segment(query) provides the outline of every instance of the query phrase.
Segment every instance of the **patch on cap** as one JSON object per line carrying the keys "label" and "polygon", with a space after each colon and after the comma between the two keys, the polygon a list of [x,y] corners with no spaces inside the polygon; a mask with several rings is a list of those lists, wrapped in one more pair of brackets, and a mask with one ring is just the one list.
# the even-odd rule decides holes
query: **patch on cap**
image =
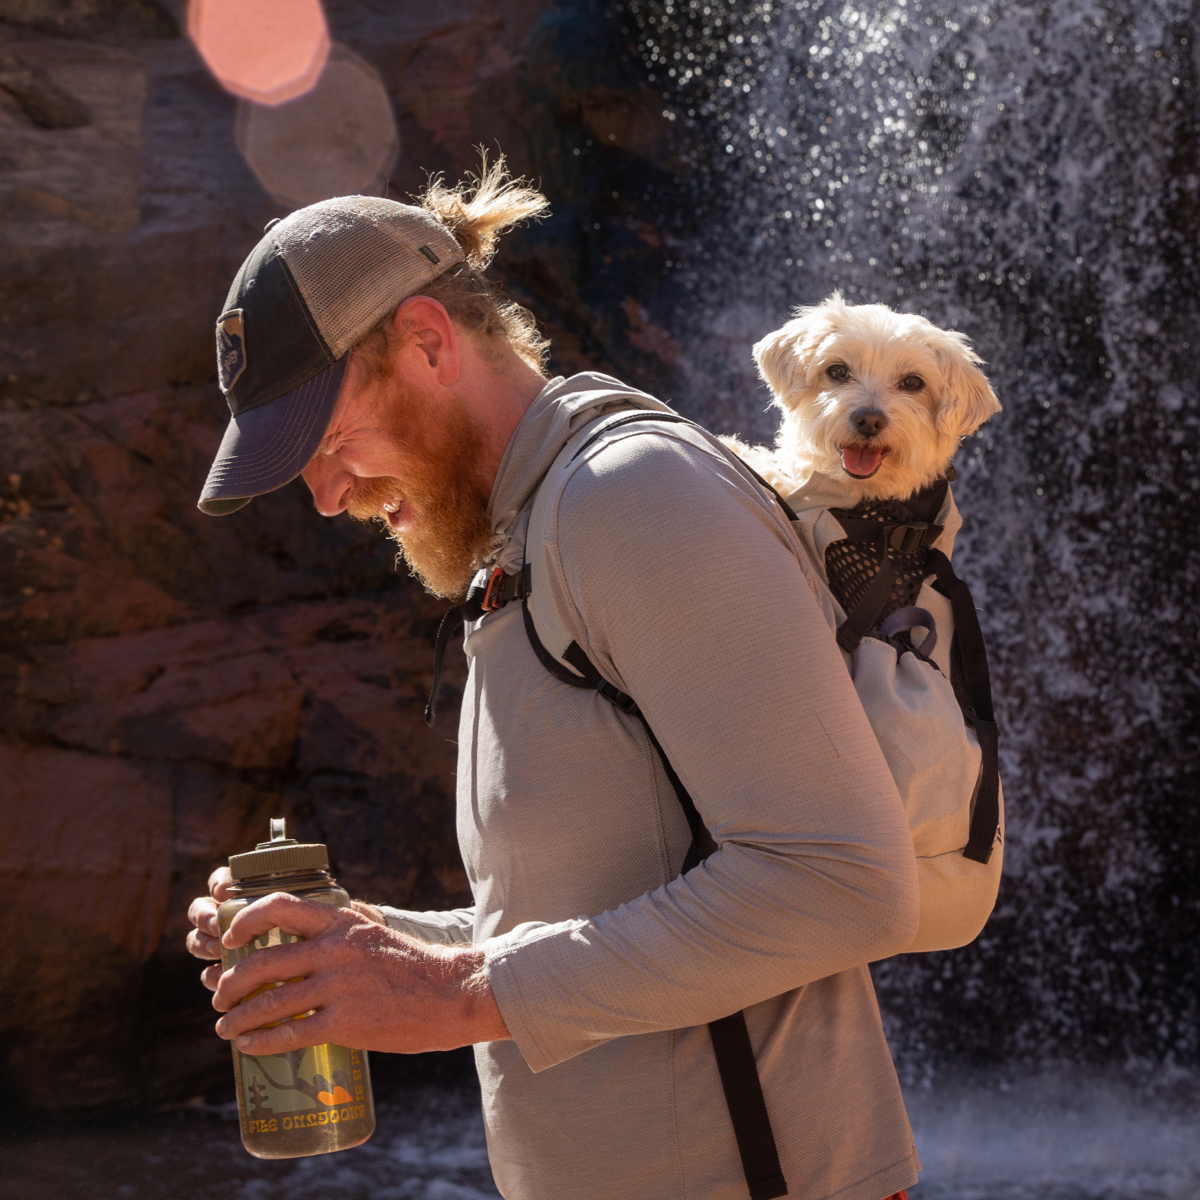
{"label": "patch on cap", "polygon": [[243,310],[239,308],[227,311],[218,318],[216,329],[219,383],[223,392],[228,394],[244,371],[247,364],[244,333]]}

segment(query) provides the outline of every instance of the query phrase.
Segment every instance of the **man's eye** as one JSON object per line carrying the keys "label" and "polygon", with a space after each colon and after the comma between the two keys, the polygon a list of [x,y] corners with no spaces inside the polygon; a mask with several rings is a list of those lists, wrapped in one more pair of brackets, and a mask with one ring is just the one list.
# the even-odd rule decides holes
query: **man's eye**
{"label": "man's eye", "polygon": [[827,376],[836,382],[843,382],[850,378],[850,372],[846,364],[837,363],[829,365],[826,369]]}
{"label": "man's eye", "polygon": [[899,386],[902,390],[914,392],[924,389],[925,383],[923,378],[916,374],[912,374],[905,377],[900,381]]}

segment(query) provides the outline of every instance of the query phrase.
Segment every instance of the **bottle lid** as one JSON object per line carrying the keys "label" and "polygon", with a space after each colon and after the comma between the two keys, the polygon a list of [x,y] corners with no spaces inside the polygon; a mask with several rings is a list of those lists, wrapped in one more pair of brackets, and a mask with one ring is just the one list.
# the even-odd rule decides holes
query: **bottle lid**
{"label": "bottle lid", "polygon": [[270,821],[271,840],[258,844],[254,851],[231,856],[229,862],[230,870],[234,880],[239,881],[252,877],[308,870],[328,869],[328,856],[325,844],[301,844],[286,836],[285,821],[280,818]]}

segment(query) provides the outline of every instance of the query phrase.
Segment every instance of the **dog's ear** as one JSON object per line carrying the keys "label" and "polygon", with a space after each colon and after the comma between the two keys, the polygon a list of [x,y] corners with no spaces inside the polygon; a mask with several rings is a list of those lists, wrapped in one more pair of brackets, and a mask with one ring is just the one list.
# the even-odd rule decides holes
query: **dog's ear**
{"label": "dog's ear", "polygon": [[981,361],[965,336],[954,331],[940,331],[932,346],[942,367],[943,385],[936,413],[936,423],[939,431],[961,438],[973,433],[992,416],[1001,410],[1001,406],[980,366]]}
{"label": "dog's ear", "polygon": [[844,315],[845,306],[840,292],[835,292],[819,305],[794,309],[794,318],[779,329],[769,334],[753,346],[752,352],[761,377],[773,391],[777,402],[784,407],[790,407],[785,398],[806,385],[813,358],[825,338],[836,326],[838,315]]}
{"label": "dog's ear", "polygon": [[796,347],[802,336],[799,320],[793,320],[769,334],[754,345],[752,351],[760,376],[768,385],[779,402],[802,382],[805,375],[804,365],[797,360]]}

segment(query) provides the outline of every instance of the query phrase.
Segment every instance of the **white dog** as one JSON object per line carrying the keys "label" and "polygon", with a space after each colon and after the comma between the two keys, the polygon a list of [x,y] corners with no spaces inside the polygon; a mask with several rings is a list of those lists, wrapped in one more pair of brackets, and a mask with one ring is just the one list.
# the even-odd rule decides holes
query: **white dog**
{"label": "white dog", "polygon": [[868,499],[904,500],[944,476],[959,443],[1001,408],[965,335],[941,329],[920,316],[895,312],[881,304],[848,305],[837,291],[819,305],[796,309],[795,318],[753,346],[754,359],[784,416],[774,449],[751,447],[732,438],[723,440],[786,495],[819,473],[848,483],[856,503]]}

